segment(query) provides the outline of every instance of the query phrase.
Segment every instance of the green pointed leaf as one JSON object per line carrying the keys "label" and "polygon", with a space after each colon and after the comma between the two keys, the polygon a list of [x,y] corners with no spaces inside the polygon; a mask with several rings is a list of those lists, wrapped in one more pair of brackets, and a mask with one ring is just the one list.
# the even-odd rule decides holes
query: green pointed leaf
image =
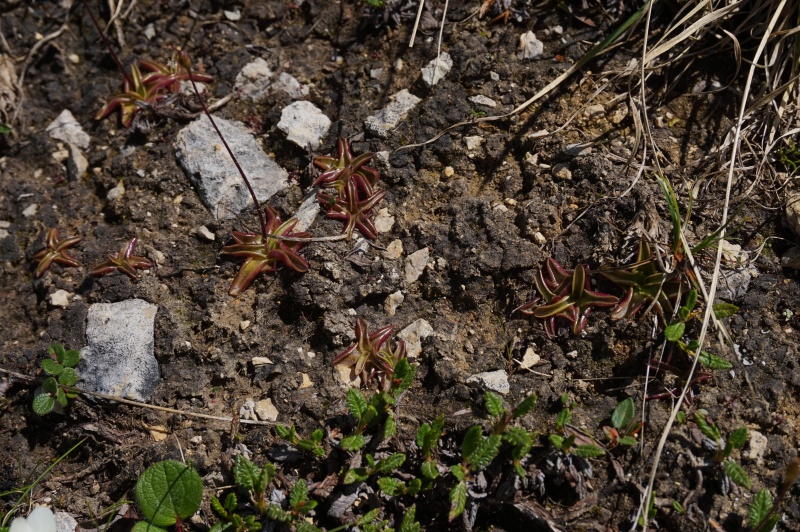
{"label": "green pointed leaf", "polygon": [[324,436],[324,432],[320,427],[312,432],[311,439],[318,444],[322,442]]}
{"label": "green pointed leaf", "polygon": [[730,303],[721,302],[714,304],[712,308],[717,319],[723,319],[729,317],[739,311],[739,307]]}
{"label": "green pointed leaf", "polygon": [[320,532],[323,530],[312,524],[306,521],[299,521],[296,525],[296,532]]}
{"label": "green pointed leaf", "polygon": [[51,412],[55,406],[55,398],[49,394],[45,393],[40,394],[36,395],[33,401],[33,409],[35,413],[41,416],[45,415]]}
{"label": "green pointed leaf", "polygon": [[451,504],[447,520],[452,521],[464,511],[466,503],[467,493],[467,487],[465,481],[459,481],[451,490],[449,494],[449,500]]}
{"label": "green pointed leaf", "polygon": [[406,455],[402,453],[395,453],[380,461],[375,468],[375,473],[390,473],[402,466],[406,459]]}
{"label": "green pointed leaf", "polygon": [[606,452],[601,448],[594,445],[578,445],[573,448],[572,452],[577,456],[585,458],[593,458],[603,456]]}
{"label": "green pointed leaf", "polygon": [[619,430],[628,425],[633,418],[635,413],[635,408],[633,398],[628,397],[617,405],[617,406],[613,412],[611,418],[612,424],[614,428]]}
{"label": "green pointed leaf", "polygon": [[697,291],[693,289],[688,293],[685,305],[682,307],[691,312],[695,307],[697,302],[698,296]]}
{"label": "green pointed leaf", "polygon": [[754,496],[748,508],[748,519],[749,525],[753,528],[769,515],[774,503],[771,495],[767,489],[763,488]]}
{"label": "green pointed leaf", "polygon": [[350,388],[346,395],[346,403],[353,417],[360,419],[367,408],[367,403],[362,394],[356,388]]}
{"label": "green pointed leaf", "polygon": [[402,495],[405,489],[405,484],[401,480],[389,477],[382,477],[377,480],[378,487],[383,493],[389,496],[397,496]]}
{"label": "green pointed leaf", "polygon": [[722,465],[727,476],[736,484],[747,489],[750,489],[751,485],[750,479],[742,467],[737,463],[731,460],[726,460]]}
{"label": "green pointed leaf", "polygon": [[732,369],[733,365],[718,355],[705,351],[700,351],[699,362],[709,369],[716,370],[723,370]]}
{"label": "green pointed leaf", "polygon": [[672,342],[676,342],[680,340],[684,333],[685,329],[685,323],[681,322],[677,322],[679,323],[674,323],[666,327],[664,334],[666,340]]}
{"label": "green pointed leaf", "polygon": [[424,478],[431,480],[436,479],[439,475],[438,469],[434,461],[424,461],[421,466],[421,472]]}
{"label": "green pointed leaf", "polygon": [[296,509],[307,501],[308,501],[308,488],[306,482],[302,479],[298,479],[295,483],[290,492],[289,503],[291,508]]}
{"label": "green pointed leaf", "polygon": [[486,409],[489,414],[494,417],[500,417],[504,411],[502,399],[498,395],[493,392],[486,390],[484,397]]}
{"label": "green pointed leaf", "polygon": [[420,523],[416,522],[415,515],[416,517],[416,507],[417,506],[413,505],[405,511],[400,527],[398,532],[420,532],[421,527]]}
{"label": "green pointed leaf", "polygon": [[389,439],[395,435],[397,430],[397,426],[395,418],[393,414],[388,413],[386,420],[384,424],[383,439]]}
{"label": "green pointed leaf", "polygon": [[631,436],[625,436],[617,440],[618,445],[632,446],[637,444],[637,440],[635,437]]}
{"label": "green pointed leaf", "polygon": [[45,358],[47,359],[42,360],[41,366],[46,373],[53,376],[57,376],[61,374],[65,367],[58,363],[54,360],[50,358]]}
{"label": "green pointed leaf", "polygon": [[394,371],[394,379],[399,380],[400,381],[393,392],[393,396],[396,398],[400,396],[405,390],[409,388],[413,381],[416,371],[416,367],[410,364],[407,358],[403,358],[396,364]]}
{"label": "green pointed leaf", "polygon": [[291,436],[294,431],[294,425],[290,428],[285,426],[286,425],[278,424],[275,427],[276,432],[282,439],[287,440],[291,443],[293,443]]}
{"label": "green pointed leaf", "polygon": [[513,411],[512,417],[517,418],[521,417],[525,415],[531,411],[537,400],[537,396],[533,394],[524,399]]}
{"label": "green pointed leaf", "polygon": [[144,516],[151,523],[163,527],[175,524],[178,518],[185,520],[192,516],[199,508],[202,498],[202,480],[194,469],[177,461],[169,460],[151,465],[139,478],[136,485],[136,498]]}
{"label": "green pointed leaf", "polygon": [[216,496],[212,496],[210,505],[215,514],[217,514],[220,518],[227,519],[229,518],[229,511],[219,500]]}
{"label": "green pointed leaf", "polygon": [[728,438],[728,444],[734,449],[740,448],[747,442],[749,435],[748,429],[744,427],[740,427],[731,433]]}
{"label": "green pointed leaf", "polygon": [[68,404],[68,400],[65,393],[62,388],[58,387],[56,391],[56,403],[63,408],[67,406]]}
{"label": "green pointed leaf", "polygon": [[462,445],[462,456],[468,459],[471,456],[478,446],[482,439],[482,429],[480,426],[476,425],[466,431]]}
{"label": "green pointed leaf", "polygon": [[59,364],[63,364],[64,357],[66,351],[61,343],[55,342],[50,346],[47,353],[55,357]]}
{"label": "green pointed leaf", "polygon": [[475,470],[479,470],[484,468],[489,465],[498,454],[502,439],[500,435],[492,435],[481,439],[474,451],[467,457],[467,463]]}
{"label": "green pointed leaf", "polygon": [[343,438],[340,443],[340,448],[344,450],[353,452],[358,450],[362,448],[365,444],[365,440],[363,435],[357,434]]}
{"label": "green pointed leaf", "polygon": [[464,468],[461,464],[457,464],[450,467],[451,474],[459,481],[464,481],[467,473]]}
{"label": "green pointed leaf", "polygon": [[242,455],[238,455],[235,459],[233,469],[234,481],[238,487],[246,491],[254,491],[254,483],[259,474],[259,468],[252,463],[249,459]]}
{"label": "green pointed leaf", "polygon": [[701,432],[706,436],[710,438],[715,442],[719,442],[722,438],[719,428],[715,425],[706,420],[705,415],[700,412],[696,412],[694,416],[694,420]]}
{"label": "green pointed leaf", "polygon": [[549,434],[548,439],[553,446],[559,449],[563,448],[564,439],[562,436],[555,434]]}
{"label": "green pointed leaf", "polygon": [[138,521],[134,526],[130,532],[168,532],[163,528],[159,527],[145,521]]}
{"label": "green pointed leaf", "polygon": [[253,493],[258,496],[264,493],[267,487],[272,480],[275,474],[275,467],[270,463],[266,463],[260,470],[253,480]]}

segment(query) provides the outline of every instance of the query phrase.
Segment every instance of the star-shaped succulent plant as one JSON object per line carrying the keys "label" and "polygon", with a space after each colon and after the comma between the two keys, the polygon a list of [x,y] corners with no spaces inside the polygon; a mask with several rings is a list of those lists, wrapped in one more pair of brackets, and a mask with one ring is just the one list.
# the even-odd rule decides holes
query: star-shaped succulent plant
{"label": "star-shaped succulent plant", "polygon": [[640,240],[635,262],[627,267],[599,271],[599,273],[621,287],[627,290],[625,295],[612,311],[612,319],[618,320],[626,317],[630,318],[642,309],[649,310],[650,305],[664,323],[673,313],[674,304],[678,299],[682,289],[687,288],[682,285],[680,274],[676,271],[670,274],[662,272],[658,266],[658,261],[649,243],[645,240]]}
{"label": "star-shaped succulent plant", "polygon": [[343,364],[353,369],[354,374],[361,377],[363,383],[367,385],[371,382],[372,378],[377,377],[383,390],[388,392],[397,363],[406,357],[406,346],[404,340],[399,340],[393,352],[387,343],[394,330],[392,326],[386,326],[370,334],[368,325],[364,319],[358,317],[355,328],[356,342],[332,361],[333,366]]}
{"label": "star-shaped succulent plant", "polygon": [[153,267],[152,262],[145,258],[140,256],[132,255],[138,239],[134,237],[129,242],[124,245],[116,255],[109,255],[109,259],[95,267],[91,273],[94,276],[101,276],[118,271],[124,273],[134,281],[137,281],[139,277],[137,270],[144,269],[149,269]]}
{"label": "star-shaped succulent plant", "polygon": [[572,334],[578,334],[585,328],[588,315],[594,307],[610,307],[619,304],[619,299],[612,295],[590,290],[589,275],[589,267],[579,264],[573,272],[565,269],[554,259],[549,258],[544,268],[540,270],[535,279],[536,288],[544,301],[541,305],[538,297],[514,310],[543,321],[544,330],[550,338],[556,337],[555,318],[563,318],[572,323]]}
{"label": "star-shaped succulent plant", "polygon": [[349,143],[345,138],[340,136],[337,145],[337,157],[318,156],[313,159],[313,164],[323,171],[314,182],[314,186],[319,186],[323,188],[334,188],[340,195],[344,194],[347,183],[351,180],[355,181],[358,190],[366,196],[372,196],[372,190],[379,178],[378,171],[365,165],[375,154],[366,152],[354,158]]}
{"label": "star-shaped succulent plant", "polygon": [[80,266],[80,262],[68,253],[67,249],[74,246],[82,240],[82,237],[73,236],[73,237],[60,238],[60,233],[58,228],[52,228],[47,230],[45,241],[45,248],[41,250],[33,257],[33,261],[37,263],[36,272],[36,278],[41,277],[49,268],[54,261],[62,266],[73,267]]}
{"label": "star-shaped succulent plant", "polygon": [[[267,237],[265,242],[263,235],[256,233],[249,233],[234,231],[233,236],[235,243],[224,247],[221,253],[233,256],[246,258],[230,287],[228,294],[235,297],[248,288],[259,273],[275,271],[280,263],[293,270],[302,273],[308,271],[308,263],[297,252],[307,243],[300,241],[289,241],[276,238]],[[287,237],[308,238],[312,235],[307,232],[292,232],[298,221],[294,218],[282,223],[278,213],[268,205],[264,207],[267,216],[266,229],[266,234]]]}
{"label": "star-shaped succulent plant", "polygon": [[345,226],[343,233],[347,234],[348,238],[352,236],[354,229],[358,229],[364,236],[372,240],[377,239],[377,231],[372,220],[372,209],[382,200],[386,193],[385,191],[376,191],[369,196],[361,199],[355,181],[351,180],[347,184],[343,197],[334,194],[318,193],[318,201],[323,209],[327,211],[326,217],[345,221]]}

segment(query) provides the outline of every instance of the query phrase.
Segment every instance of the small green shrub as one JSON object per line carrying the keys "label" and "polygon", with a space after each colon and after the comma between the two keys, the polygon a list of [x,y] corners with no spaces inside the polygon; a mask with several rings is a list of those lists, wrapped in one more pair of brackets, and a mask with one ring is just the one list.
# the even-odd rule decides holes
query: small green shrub
{"label": "small green shrub", "polygon": [[41,364],[43,370],[48,375],[41,384],[41,388],[35,395],[32,406],[35,413],[39,415],[45,415],[53,411],[57,404],[63,408],[67,406],[70,400],[74,399],[79,393],[72,388],[77,384],[79,378],[75,368],[81,359],[78,350],[67,350],[59,343],[53,343],[48,350],[49,358],[44,359]]}

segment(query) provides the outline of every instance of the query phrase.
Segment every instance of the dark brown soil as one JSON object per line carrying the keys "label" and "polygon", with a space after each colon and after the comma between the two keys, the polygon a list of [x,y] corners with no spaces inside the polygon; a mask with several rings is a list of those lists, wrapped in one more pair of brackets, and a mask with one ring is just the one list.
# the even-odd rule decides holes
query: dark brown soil
{"label": "dark brown soil", "polygon": [[[351,343],[356,316],[400,330],[419,318],[429,321],[435,333],[423,341],[415,380],[398,405],[399,431],[382,449],[411,453],[417,426],[445,413],[447,431],[438,453],[441,465],[454,465],[464,431],[483,419],[483,391],[466,383],[472,374],[501,369],[509,371],[509,407],[535,393],[539,404],[519,423],[539,436],[525,463],[529,476],[509,488],[510,461],[499,460],[487,470],[487,497],[477,502],[477,519],[450,526],[514,530],[549,529],[533,518],[545,516],[564,530],[619,530],[631,527],[671,403],[668,399],[647,401],[641,446],[564,467],[548,440],[565,391],[575,400],[572,422],[604,445],[602,430],[616,404],[631,395],[641,410],[648,359],[658,357],[663,341],[651,317],[612,323],[606,310],[593,313],[584,332],[574,337],[565,326],[550,340],[539,325],[511,311],[536,295],[533,277],[548,256],[571,268],[580,263],[597,268],[631,263],[640,229],[665,246],[671,235],[666,200],[652,174],[646,171],[626,195],[637,172],[626,164],[634,146],[634,124],[621,88],[588,101],[603,81],[595,72],[628,63],[633,53],[623,48],[569,80],[562,89],[511,119],[455,129],[423,148],[397,149],[430,139],[449,125],[482,113],[499,114],[512,110],[558,75],[629,13],[591,7],[577,14],[595,20],[595,29],[555,6],[531,7],[505,25],[471,16],[480,2],[451,2],[442,48],[454,58],[453,70],[432,89],[424,85],[419,72],[436,54],[435,32],[425,32],[409,50],[410,20],[378,28],[361,2],[215,1],[139,1],[120,25],[126,43],[121,48],[113,25],[108,35],[126,67],[138,58],[165,61],[179,46],[215,80],[208,85],[214,100],[229,95],[239,69],[258,56],[312,87],[308,98],[334,122],[319,152],[330,154],[340,134],[352,139],[355,153],[389,151],[388,164],[377,163],[393,224],[359,260],[352,260],[353,241],[309,244],[303,251],[311,271],[262,276],[236,300],[226,294],[240,262],[219,256],[233,229],[258,226],[252,213],[219,222],[205,208],[174,158],[173,141],[187,121],[142,111],[130,129],[121,126],[116,115],[97,122],[93,118],[108,96],[120,90],[121,78],[82,5],[76,4],[66,17],[66,30],[31,57],[14,134],[0,138],[0,220],[10,222],[0,243],[2,311],[0,368],[36,378],[49,344],[83,347],[88,306],[138,297],[157,305],[155,352],[163,375],[152,404],[222,416],[236,415],[245,399],[272,399],[280,421],[306,434],[323,425],[327,435],[350,429],[344,386],[330,361]],[[656,479],[656,527],[666,530],[744,529],[748,501],[763,487],[775,494],[786,464],[797,455],[800,379],[797,312],[800,295],[796,272],[779,266],[788,243],[761,245],[772,236],[793,239],[780,216],[782,200],[747,178],[734,184],[735,239],[759,274],[731,301],[741,309],[727,321],[738,355],[714,334],[707,348],[735,365],[695,388],[694,401],[684,407],[689,422],[673,426]],[[272,428],[241,425],[236,434],[225,424],[80,397],[63,415],[36,416],[30,407],[35,386],[21,379],[0,380],[0,494],[27,484],[49,463],[83,438],[85,442],[35,488],[34,499],[85,520],[131,495],[138,474],[159,459],[187,457],[206,480],[208,498],[230,483],[231,458],[246,445],[257,463],[274,459],[286,478],[319,482],[344,468],[347,456],[326,437],[327,460],[293,463],[274,458],[282,443]],[[650,113],[669,174],[684,209],[693,184],[701,190],[687,225],[690,240],[697,242],[718,228],[725,182],[704,157],[723,141],[739,104],[729,92],[689,95],[700,75],[729,79],[726,65],[694,70],[669,94],[655,81]],[[312,182],[311,155],[288,141],[276,126],[288,97],[276,93],[253,105],[235,97],[216,114],[252,125],[267,152],[298,178],[268,203],[290,217]],[[691,417],[703,407],[726,435],[742,425],[767,437],[764,455],[752,458],[749,444],[732,454],[753,480],[750,490],[726,484]],[[23,58],[40,38],[58,29],[65,19],[60,3],[7,0],[0,8],[7,55]],[[91,136],[88,174],[71,179],[45,127],[68,108]],[[135,284],[123,275],[91,278],[89,268],[135,235],[144,255],[160,264]],[[85,238],[74,249],[82,268],[55,267],[36,280],[31,260],[51,226]],[[364,134],[364,120],[405,87],[423,100],[385,140]],[[452,476],[418,499],[418,518],[427,530],[445,529]],[[427,246],[429,266],[411,287],[403,284],[404,257]],[[542,60],[517,58],[519,36],[530,29],[545,43]],[[780,529],[800,530],[797,486],[790,493]],[[332,528],[341,522],[326,514],[340,486],[329,496],[317,495],[316,525]],[[386,519],[396,520],[414,499],[383,500]],[[675,376],[660,375],[648,385],[651,395],[682,384]],[[319,236],[339,233],[339,222],[319,218],[310,231]],[[531,347],[542,359],[531,371],[521,370],[517,363]],[[395,314],[387,317],[384,300],[400,289],[405,298]],[[397,239],[402,243],[403,257],[384,260],[381,249]],[[52,307],[49,296],[60,289],[73,295],[67,308]],[[499,102],[496,109],[480,108],[467,99],[480,93]],[[105,197],[122,180],[127,192],[116,202]],[[164,426],[170,437],[156,442],[147,427]],[[212,243],[195,235],[202,224],[216,235]],[[595,287],[620,295],[620,291],[598,276]],[[481,136],[479,148],[468,151],[464,137]],[[110,17],[105,3],[92,3],[102,21]],[[222,10],[239,8],[242,19],[230,22]],[[275,364],[253,367],[255,356],[269,357]],[[341,519],[346,523],[362,511],[352,507]],[[1,497],[6,512],[18,496]],[[379,67],[387,76],[373,80],[369,72]],[[28,217],[22,212],[34,202],[39,209]],[[687,332],[696,337],[700,322],[694,321]],[[579,155],[571,145],[589,144]]]}

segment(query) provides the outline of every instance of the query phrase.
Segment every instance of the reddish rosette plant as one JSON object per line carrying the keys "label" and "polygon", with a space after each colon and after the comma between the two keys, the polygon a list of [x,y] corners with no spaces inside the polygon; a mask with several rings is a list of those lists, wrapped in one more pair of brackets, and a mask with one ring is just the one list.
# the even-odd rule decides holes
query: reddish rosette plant
{"label": "reddish rosette plant", "polygon": [[292,232],[298,221],[295,217],[283,223],[279,214],[268,205],[263,208],[267,214],[266,231],[266,241],[263,234],[256,233],[233,231],[233,238],[235,243],[224,247],[221,253],[227,255],[246,258],[233,281],[229,290],[229,295],[236,297],[249,287],[256,277],[262,272],[271,272],[276,270],[280,263],[295,271],[301,273],[308,271],[308,263],[297,253],[307,243],[302,241],[285,240],[268,236],[273,235],[280,237],[295,238],[310,238],[311,234],[307,232]]}
{"label": "reddish rosette plant", "polygon": [[153,263],[147,259],[133,254],[138,239],[134,237],[129,242],[124,245],[116,255],[109,255],[109,259],[95,267],[90,273],[94,276],[103,276],[118,271],[125,274],[133,281],[138,281],[139,278],[137,270],[144,269],[149,269],[153,267]]}
{"label": "reddish rosette plant", "polygon": [[393,326],[385,326],[370,335],[368,323],[363,318],[358,318],[355,327],[356,342],[333,360],[332,365],[342,364],[352,368],[354,374],[360,377],[364,384],[368,385],[373,378],[377,377],[383,391],[388,391],[391,386],[395,368],[398,362],[406,357],[406,346],[404,340],[399,340],[394,350],[391,350],[388,342],[394,331]]}
{"label": "reddish rosette plant", "polygon": [[37,278],[42,276],[54,262],[66,267],[76,267],[80,266],[80,262],[71,255],[67,250],[81,241],[82,237],[75,236],[71,237],[60,238],[60,231],[56,228],[52,228],[47,230],[45,241],[45,247],[34,255],[33,260],[37,265],[35,273]]}

